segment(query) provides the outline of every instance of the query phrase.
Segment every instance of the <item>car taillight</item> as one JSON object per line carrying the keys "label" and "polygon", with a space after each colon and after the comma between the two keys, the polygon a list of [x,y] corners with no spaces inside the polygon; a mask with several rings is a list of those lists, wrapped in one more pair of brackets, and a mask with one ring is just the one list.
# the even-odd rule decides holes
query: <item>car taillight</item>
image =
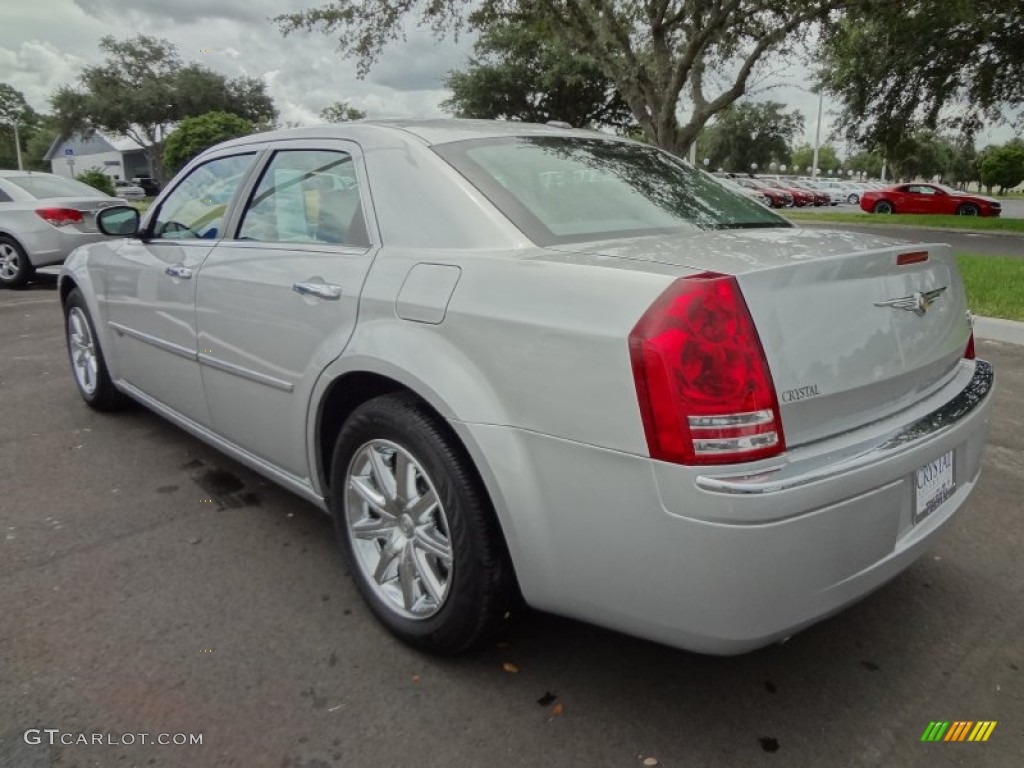
{"label": "car taillight", "polygon": [[39,208],[34,212],[53,226],[65,226],[71,224],[80,223],[84,220],[81,212],[75,209],[65,208]]}
{"label": "car taillight", "polygon": [[677,280],[652,305],[630,333],[629,342],[633,373],[649,451],[652,458],[681,464],[724,464],[766,458],[786,449],[777,398],[767,361],[747,306],[735,278],[710,272]]}
{"label": "car taillight", "polygon": [[976,359],[975,346],[975,336],[972,328],[964,354],[964,358],[972,360]]}

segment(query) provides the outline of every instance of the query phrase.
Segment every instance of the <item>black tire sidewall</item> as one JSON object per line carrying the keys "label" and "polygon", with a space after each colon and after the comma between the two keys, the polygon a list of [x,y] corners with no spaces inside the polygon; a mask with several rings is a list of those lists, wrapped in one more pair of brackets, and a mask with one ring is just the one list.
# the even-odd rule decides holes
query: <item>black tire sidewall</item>
{"label": "black tire sidewall", "polygon": [[[73,380],[80,395],[88,405],[99,410],[110,410],[118,406],[122,401],[123,397],[114,385],[109,375],[103,352],[89,308],[80,290],[76,287],[68,295],[63,306],[65,343]],[[97,386],[92,394],[83,390],[74,371],[70,340],[69,318],[70,310],[75,307],[81,309],[92,336],[94,348],[97,359]]]}
{"label": "black tire sidewall", "polygon": [[[471,646],[488,631],[484,624],[493,623],[495,609],[506,611],[493,600],[503,590],[505,551],[489,503],[462,448],[416,400],[387,395],[370,401],[356,410],[341,429],[332,459],[329,503],[336,534],[358,590],[376,617],[392,632],[406,642],[433,652],[456,653]],[[389,440],[409,452],[427,473],[442,504],[447,519],[453,555],[453,573],[445,603],[437,614],[425,619],[409,619],[394,613],[374,591],[356,556],[346,520],[344,481],[352,458],[361,446],[374,439]]]}
{"label": "black tire sidewall", "polygon": [[874,204],[874,212],[885,215],[890,215],[894,213],[894,207],[890,201],[880,201]]}
{"label": "black tire sidewall", "polygon": [[18,241],[11,237],[6,235],[0,235],[0,244],[7,244],[14,248],[18,255],[19,265],[19,270],[17,275],[11,280],[6,280],[0,279],[0,288],[21,288],[31,278],[35,270],[29,259],[25,250]]}

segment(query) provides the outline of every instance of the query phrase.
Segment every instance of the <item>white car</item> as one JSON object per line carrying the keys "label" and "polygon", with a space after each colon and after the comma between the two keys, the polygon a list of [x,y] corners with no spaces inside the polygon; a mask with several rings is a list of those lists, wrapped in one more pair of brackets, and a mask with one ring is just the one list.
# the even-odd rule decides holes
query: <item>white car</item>
{"label": "white car", "polygon": [[117,195],[127,200],[140,200],[146,198],[146,192],[141,186],[124,180],[116,179],[114,184]]}
{"label": "white car", "polygon": [[[921,555],[976,488],[993,401],[993,368],[975,357],[965,294],[950,247],[798,227],[668,153],[644,144],[588,131],[510,122],[438,120],[361,122],[256,134],[208,149],[176,177],[142,219],[133,207],[102,211],[99,226],[120,238],[77,249],[58,280],[73,378],[86,403],[102,410],[130,397],[331,514],[352,576],[371,611],[398,637],[421,648],[452,653],[482,642],[525,604],[689,649],[722,654],[742,652],[789,636],[885,584]],[[232,567],[259,568],[241,557]]]}
{"label": "white car", "polygon": [[861,189],[849,182],[826,179],[816,179],[815,182],[823,189],[830,192],[838,202],[843,202],[854,205],[858,204],[860,199]]}
{"label": "white car", "polygon": [[76,180],[41,172],[0,170],[0,288],[20,287],[31,278],[36,268],[49,265],[61,264],[75,247],[106,238],[95,226],[95,213],[103,208],[125,203],[123,198],[113,198],[94,188]]}

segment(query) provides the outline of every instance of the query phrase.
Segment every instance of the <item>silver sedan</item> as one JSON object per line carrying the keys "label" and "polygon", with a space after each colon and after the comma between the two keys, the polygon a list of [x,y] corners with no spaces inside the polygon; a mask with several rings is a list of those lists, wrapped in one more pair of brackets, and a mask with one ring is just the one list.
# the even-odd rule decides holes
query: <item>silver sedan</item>
{"label": "silver sedan", "polygon": [[331,514],[354,580],[372,612],[398,637],[433,652],[460,652],[500,630],[524,604],[709,654],[739,653],[781,639],[864,596],[912,564],[965,504],[976,485],[992,407],[993,367],[976,357],[964,290],[950,249],[846,232],[802,230],[667,153],[639,143],[590,131],[486,121],[355,122],[255,135],[209,149],[181,172],[143,218],[127,206],[100,213],[100,227],[121,239],[81,247],[66,263],[59,282],[73,376],[86,403],[103,411],[131,397]]}
{"label": "silver sedan", "polygon": [[111,197],[96,189],[78,181],[51,174],[38,172],[0,170],[0,288],[18,287],[28,281],[37,267],[62,263],[71,251],[81,245],[106,238],[95,225],[95,213],[102,208],[125,203],[123,199]]}

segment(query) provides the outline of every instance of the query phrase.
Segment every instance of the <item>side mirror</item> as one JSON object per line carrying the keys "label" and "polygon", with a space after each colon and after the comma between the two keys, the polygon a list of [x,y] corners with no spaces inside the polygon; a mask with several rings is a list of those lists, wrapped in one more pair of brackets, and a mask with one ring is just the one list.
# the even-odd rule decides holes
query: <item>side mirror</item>
{"label": "side mirror", "polygon": [[97,214],[96,219],[97,226],[101,232],[109,236],[122,237],[131,237],[138,233],[141,217],[139,211],[135,207],[119,205],[104,209]]}

